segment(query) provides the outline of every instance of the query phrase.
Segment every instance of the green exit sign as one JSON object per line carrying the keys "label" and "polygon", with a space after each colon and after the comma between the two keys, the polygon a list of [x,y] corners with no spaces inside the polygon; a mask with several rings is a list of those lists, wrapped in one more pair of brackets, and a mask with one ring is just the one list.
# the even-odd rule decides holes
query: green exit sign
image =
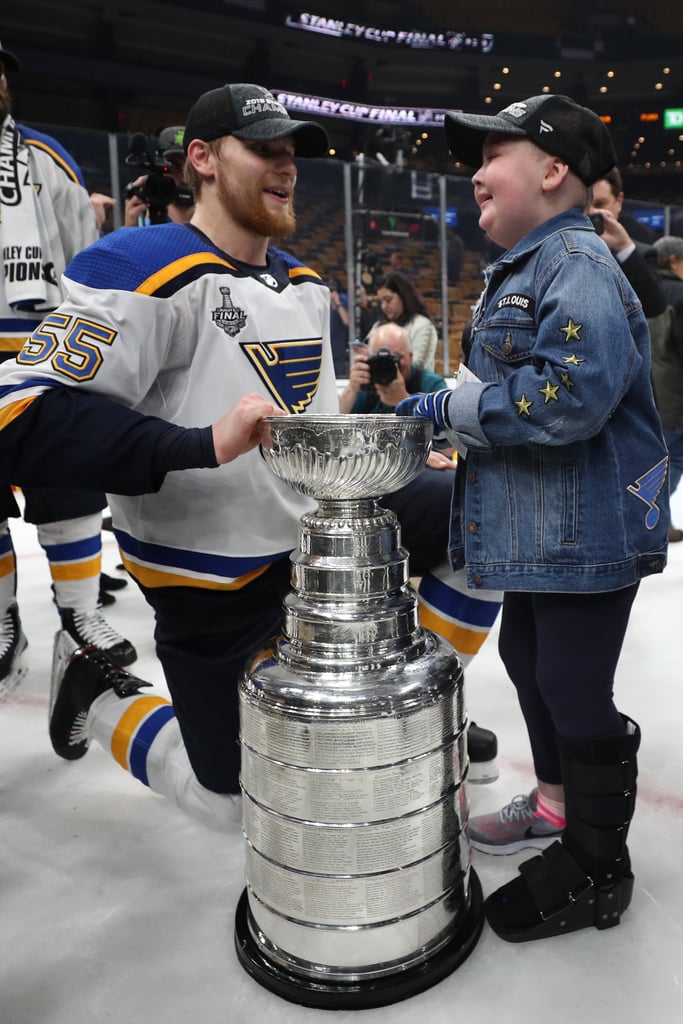
{"label": "green exit sign", "polygon": [[683,130],[683,108],[672,108],[664,110],[663,128]]}

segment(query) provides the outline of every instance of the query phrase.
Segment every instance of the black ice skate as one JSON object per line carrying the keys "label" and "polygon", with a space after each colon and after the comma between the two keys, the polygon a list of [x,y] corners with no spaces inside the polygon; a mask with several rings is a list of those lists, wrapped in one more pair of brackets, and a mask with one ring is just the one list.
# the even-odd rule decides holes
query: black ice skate
{"label": "black ice skate", "polygon": [[112,663],[120,667],[125,667],[133,663],[137,658],[137,652],[132,644],[116,632],[104,618],[99,610],[86,612],[73,609],[59,609],[63,627],[81,647],[93,646],[104,652]]}
{"label": "black ice skate", "polygon": [[467,746],[469,761],[468,781],[471,783],[484,784],[495,781],[499,777],[499,772],[495,762],[497,755],[497,737],[493,731],[479,726],[472,721],[469,726],[467,733]]}
{"label": "black ice skate", "polygon": [[69,760],[75,760],[84,756],[90,746],[87,725],[88,713],[93,701],[110,688],[121,698],[134,695],[151,684],[136,677],[112,663],[102,651],[92,646],[81,647],[66,630],[60,630],[55,636],[49,711],[49,732],[53,748],[60,757]]}
{"label": "black ice skate", "polygon": [[22,656],[27,646],[27,641],[22,629],[17,604],[12,604],[0,620],[0,701],[6,699],[13,690],[17,687],[27,671],[27,667],[22,664]]}

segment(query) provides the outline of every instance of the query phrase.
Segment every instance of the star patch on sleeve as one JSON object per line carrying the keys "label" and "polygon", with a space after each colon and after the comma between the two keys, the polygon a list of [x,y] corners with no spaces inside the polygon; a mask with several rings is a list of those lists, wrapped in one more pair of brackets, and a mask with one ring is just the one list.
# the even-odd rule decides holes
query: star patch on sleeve
{"label": "star patch on sleeve", "polygon": [[558,397],[558,393],[560,385],[551,385],[550,381],[546,381],[545,387],[543,389],[539,389],[540,393],[544,395],[546,405],[550,400],[559,401]]}
{"label": "star patch on sleeve", "polygon": [[523,394],[520,399],[514,403],[518,409],[518,413],[521,417],[521,415],[530,415],[529,410],[533,403],[527,399],[525,395]]}
{"label": "star patch on sleeve", "polygon": [[567,325],[560,329],[565,335],[565,341],[568,342],[573,339],[580,340],[579,332],[582,328],[583,324],[575,324],[570,316]]}

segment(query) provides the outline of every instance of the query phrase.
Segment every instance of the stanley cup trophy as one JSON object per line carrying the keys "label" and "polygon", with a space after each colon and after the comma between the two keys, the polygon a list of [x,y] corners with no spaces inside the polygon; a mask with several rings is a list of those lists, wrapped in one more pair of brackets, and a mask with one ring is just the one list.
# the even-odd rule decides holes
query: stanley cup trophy
{"label": "stanley cup trophy", "polygon": [[412,481],[427,461],[433,425],[424,419],[386,415],[298,415],[267,418],[271,436],[261,451],[272,472],[296,490],[318,500],[318,509],[301,517],[298,550],[292,554],[292,590],[284,602],[284,632],[247,665],[240,687],[243,810],[247,883],[236,912],[235,943],[241,964],[257,981],[288,1000],[317,1008],[358,1009],[387,1005],[428,988],[453,971],[475,947],[483,925],[483,902],[465,831],[468,818],[466,724],[461,666],[453,648],[437,635],[421,628],[396,515],[378,506],[377,499]]}

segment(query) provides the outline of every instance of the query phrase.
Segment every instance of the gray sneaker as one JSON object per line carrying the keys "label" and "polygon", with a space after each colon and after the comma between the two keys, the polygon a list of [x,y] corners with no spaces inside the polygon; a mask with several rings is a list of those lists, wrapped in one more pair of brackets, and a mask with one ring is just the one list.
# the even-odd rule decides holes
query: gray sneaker
{"label": "gray sneaker", "polygon": [[561,837],[562,832],[536,812],[537,788],[528,795],[518,795],[498,812],[471,818],[467,828],[470,844],[474,849],[494,855],[508,855],[527,848],[545,848]]}

